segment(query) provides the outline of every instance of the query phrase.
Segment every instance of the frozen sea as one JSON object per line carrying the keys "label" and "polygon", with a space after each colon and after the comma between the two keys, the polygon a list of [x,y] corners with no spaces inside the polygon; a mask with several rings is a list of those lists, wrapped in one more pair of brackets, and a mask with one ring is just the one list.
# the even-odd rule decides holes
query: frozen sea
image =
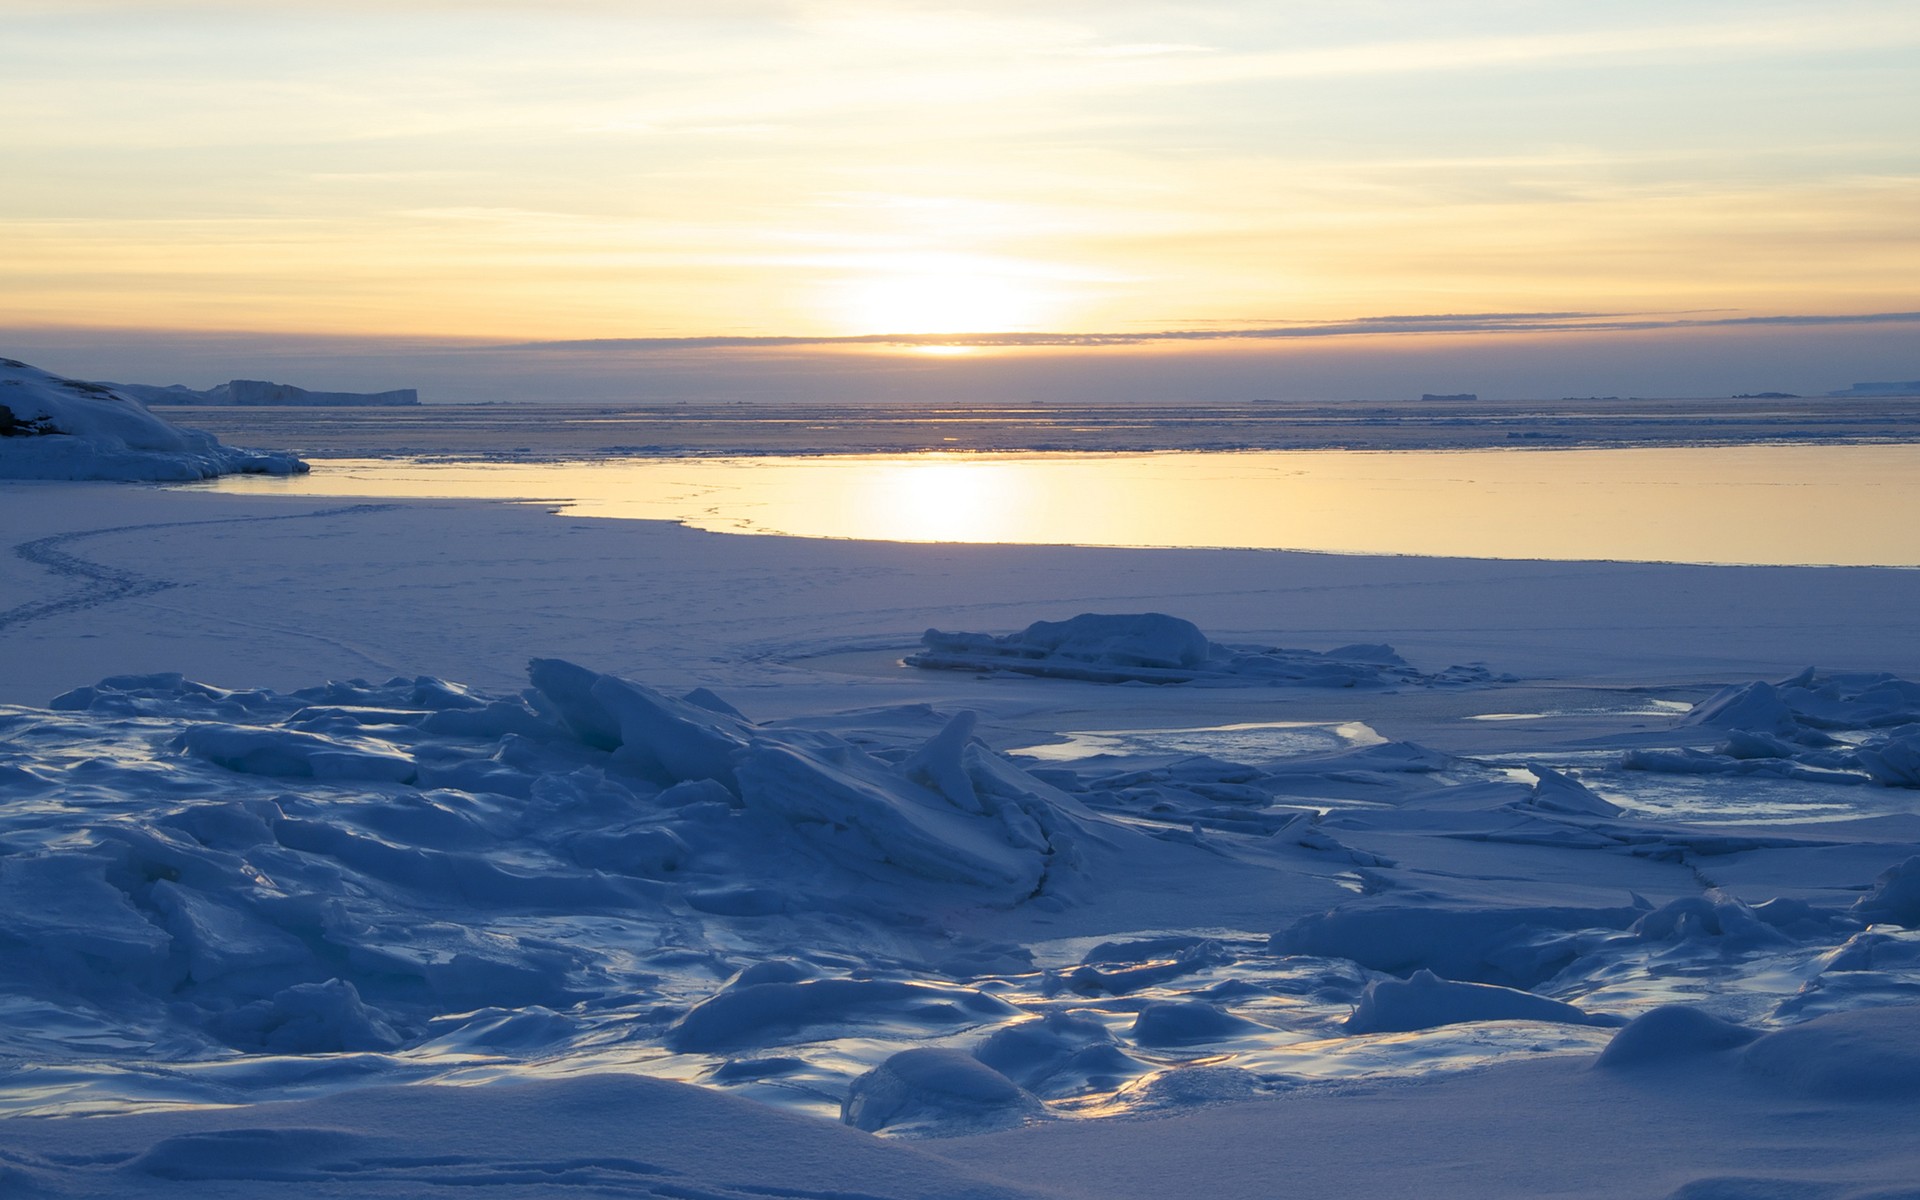
{"label": "frozen sea", "polygon": [[[8,1195],[416,1195],[851,1196],[1488,1195],[1893,1197],[1920,1173],[1920,572],[1906,543],[1910,446],[1890,418],[1861,443],[1597,447],[1491,455],[1544,470],[1535,497],[1622,453],[1681,455],[1667,487],[1745,488],[1721,519],[1670,491],[1594,521],[1600,535],[1643,536],[1663,511],[1722,549],[1571,552],[1420,542],[1412,505],[1356,523],[1399,542],[1262,549],[1202,536],[974,538],[804,526],[720,474],[738,470],[801,495],[900,459],[798,459],[787,413],[728,428],[725,462],[655,451],[679,509],[605,520],[533,422],[463,414],[444,445],[416,412],[383,461],[260,491],[32,481],[0,484],[0,871],[0,1171]],[[969,446],[1027,454],[910,466],[1087,470],[991,421]],[[340,414],[247,414],[255,446],[311,452]],[[467,470],[536,505],[394,488]],[[1124,459],[1193,495],[1226,458]],[[933,493],[936,517],[1013,486],[1004,478]],[[330,449],[364,458],[382,418],[360,414]],[[1822,509],[1814,460],[1865,490]],[[1332,468],[1332,457],[1250,471],[1271,485]],[[1425,449],[1489,453],[1450,424]],[[1112,510],[1084,473],[1066,486],[1087,511]],[[854,515],[899,518],[904,501],[867,498]],[[1054,520],[1077,506],[1043,498],[1012,506]],[[1630,473],[1623,504],[1660,489]]]}

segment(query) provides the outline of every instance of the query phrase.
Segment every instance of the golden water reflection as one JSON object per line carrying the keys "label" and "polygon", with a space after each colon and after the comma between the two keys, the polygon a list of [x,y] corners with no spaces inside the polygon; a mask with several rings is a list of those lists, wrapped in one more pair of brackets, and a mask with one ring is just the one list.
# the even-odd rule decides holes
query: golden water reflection
{"label": "golden water reflection", "polygon": [[312,475],[291,481],[234,478],[202,486],[233,492],[292,492],[304,495],[491,498],[545,501],[575,515],[674,520],[707,530],[898,541],[1265,548],[1480,558],[1604,559],[1763,564],[1920,565],[1920,446],[1846,445],[1553,450],[1248,452],[1137,454],[962,454],[704,459],[613,459],[571,463],[410,463],[381,460],[319,461]]}

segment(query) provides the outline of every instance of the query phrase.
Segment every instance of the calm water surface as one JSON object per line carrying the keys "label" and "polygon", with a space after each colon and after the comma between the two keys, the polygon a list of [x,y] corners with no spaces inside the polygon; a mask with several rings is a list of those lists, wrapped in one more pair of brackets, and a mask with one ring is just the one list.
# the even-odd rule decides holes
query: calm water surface
{"label": "calm water surface", "polygon": [[1002,454],[597,460],[565,463],[414,463],[392,460],[318,460],[311,475],[289,481],[236,477],[196,486],[231,492],[321,496],[509,499],[549,503],[572,515],[672,520],[712,531],[901,541],[1298,549],[1350,553],[1573,560],[1597,559],[1763,564],[1920,566],[1920,445],[1770,446],[1566,450],[1334,451],[1131,454]]}

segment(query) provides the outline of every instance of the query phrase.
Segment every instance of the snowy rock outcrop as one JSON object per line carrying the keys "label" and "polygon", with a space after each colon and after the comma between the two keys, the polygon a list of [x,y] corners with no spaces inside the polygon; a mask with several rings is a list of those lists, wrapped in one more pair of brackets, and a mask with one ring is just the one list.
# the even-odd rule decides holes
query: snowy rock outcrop
{"label": "snowy rock outcrop", "polygon": [[240,473],[288,475],[304,472],[307,466],[294,456],[227,447],[207,433],[178,427],[150,413],[142,403],[108,386],[63,378],[12,359],[0,358],[0,478],[155,481],[183,481]]}
{"label": "snowy rock outcrop", "polygon": [[1348,645],[1323,652],[1214,643],[1191,621],[1160,613],[1128,614],[1085,614],[1063,621],[1040,621],[1008,636],[927,629],[922,638],[922,650],[905,658],[906,664],[920,668],[1009,673],[1107,683],[1201,684],[1211,686],[1293,686],[1343,688],[1407,685],[1462,685],[1488,682],[1493,676],[1482,666],[1455,666],[1435,674],[1420,673],[1386,645]]}

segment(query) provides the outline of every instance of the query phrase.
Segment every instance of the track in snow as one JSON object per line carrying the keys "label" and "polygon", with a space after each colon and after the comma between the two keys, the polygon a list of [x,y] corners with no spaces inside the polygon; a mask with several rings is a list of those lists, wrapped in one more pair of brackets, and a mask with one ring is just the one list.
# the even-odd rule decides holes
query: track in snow
{"label": "track in snow", "polygon": [[15,545],[13,555],[64,579],[75,581],[79,586],[61,595],[20,605],[0,613],[0,635],[35,621],[101,606],[120,600],[156,593],[177,586],[177,582],[91,561],[67,551],[65,547],[77,541],[108,535],[199,525],[298,520],[383,511],[396,507],[389,504],[359,504],[304,513],[265,517],[247,517],[126,525],[54,535]]}

